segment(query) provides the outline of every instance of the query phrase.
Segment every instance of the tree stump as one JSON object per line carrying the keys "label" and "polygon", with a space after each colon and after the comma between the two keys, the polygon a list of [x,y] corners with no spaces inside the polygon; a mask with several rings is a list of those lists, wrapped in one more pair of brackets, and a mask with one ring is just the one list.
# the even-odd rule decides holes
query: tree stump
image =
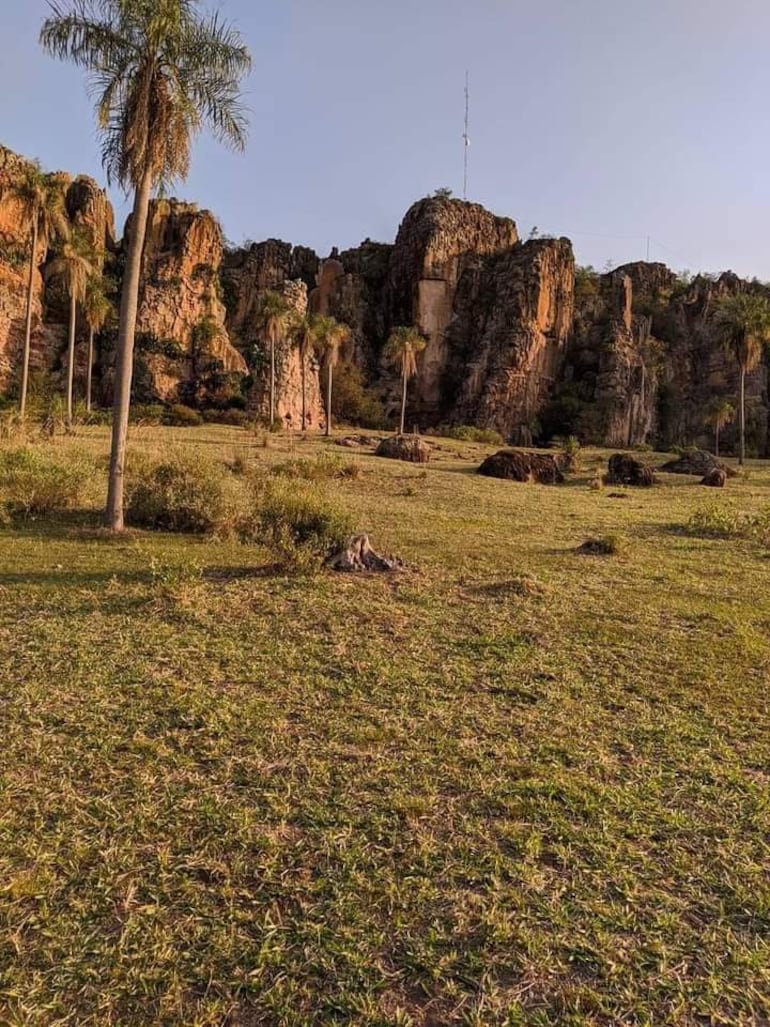
{"label": "tree stump", "polygon": [[327,567],[332,570],[351,573],[362,572],[390,572],[403,568],[403,563],[396,558],[384,556],[375,552],[371,545],[368,534],[360,533],[350,537],[340,551],[331,555],[327,561]]}

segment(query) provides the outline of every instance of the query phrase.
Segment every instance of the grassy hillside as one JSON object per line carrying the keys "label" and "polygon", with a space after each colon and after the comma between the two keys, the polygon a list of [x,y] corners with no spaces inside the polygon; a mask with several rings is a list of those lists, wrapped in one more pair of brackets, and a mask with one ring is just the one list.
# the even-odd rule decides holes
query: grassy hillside
{"label": "grassy hillside", "polygon": [[[603,454],[587,453],[584,470],[560,488],[481,479],[472,472],[490,448],[442,439],[434,461],[424,469],[336,449],[359,473],[323,484],[380,548],[406,560],[406,571],[386,577],[289,576],[257,545],[136,531],[116,541],[103,536],[89,511],[14,523],[0,531],[0,1020],[11,1025],[367,1025],[561,1025],[760,1024],[770,1022],[770,719],[768,713],[770,544],[760,531],[738,530],[738,511],[758,515],[770,506],[770,467],[755,465],[720,494],[673,475],[651,491],[587,487]],[[137,429],[133,450],[193,446],[217,462],[239,456],[265,466],[328,450],[328,443],[271,439],[267,449],[242,429]],[[96,429],[49,445],[74,462],[104,457],[107,434]],[[618,536],[615,556],[583,556],[574,551],[588,536]],[[101,474],[90,501],[100,503]]]}

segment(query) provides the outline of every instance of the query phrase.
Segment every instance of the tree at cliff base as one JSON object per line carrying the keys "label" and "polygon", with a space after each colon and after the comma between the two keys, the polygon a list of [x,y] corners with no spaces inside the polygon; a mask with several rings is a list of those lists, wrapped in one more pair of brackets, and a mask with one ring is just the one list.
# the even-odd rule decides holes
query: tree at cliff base
{"label": "tree at cliff base", "polygon": [[200,18],[191,0],[87,0],[51,0],[51,15],[43,24],[40,43],[49,54],[85,69],[96,97],[97,122],[103,139],[103,162],[110,182],[114,181],[135,195],[121,299],[115,375],[115,391],[106,522],[111,531],[124,530],[124,481],[134,347],[144,244],[151,196],[158,187],[187,177],[192,141],[206,124],[221,141],[241,150],[245,144],[246,121],[239,97],[240,85],[252,62],[239,34],[216,14]]}

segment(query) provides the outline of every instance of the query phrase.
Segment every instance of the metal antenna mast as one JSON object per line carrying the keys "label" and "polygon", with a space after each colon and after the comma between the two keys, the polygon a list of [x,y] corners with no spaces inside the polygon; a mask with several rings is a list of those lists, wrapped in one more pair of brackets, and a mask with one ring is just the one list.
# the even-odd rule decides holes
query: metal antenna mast
{"label": "metal antenna mast", "polygon": [[469,150],[470,145],[469,128],[469,114],[470,110],[469,93],[469,72],[466,70],[465,95],[465,118],[463,139],[464,141],[464,180],[463,199],[467,201],[468,183],[468,178]]}

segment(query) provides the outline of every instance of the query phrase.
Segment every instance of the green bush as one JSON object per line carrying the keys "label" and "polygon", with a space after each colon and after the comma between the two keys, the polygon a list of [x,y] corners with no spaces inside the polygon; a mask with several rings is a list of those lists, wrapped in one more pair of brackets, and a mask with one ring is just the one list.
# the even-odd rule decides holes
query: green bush
{"label": "green bush", "polygon": [[333,382],[332,413],[335,419],[357,426],[377,430],[384,428],[386,419],[383,403],[377,393],[365,386],[363,376],[359,368],[347,362],[341,362],[334,371]]}
{"label": "green bush", "polygon": [[83,493],[92,468],[84,462],[78,462],[73,459],[63,460],[59,455],[35,448],[21,447],[10,449],[0,450],[0,505],[12,516],[31,517],[45,515],[73,508],[82,500]]}
{"label": "green bush", "polygon": [[690,535],[715,538],[734,538],[746,535],[756,525],[756,518],[751,515],[732,506],[726,505],[709,505],[698,509],[690,517],[685,526],[685,532]]}
{"label": "green bush", "polygon": [[135,526],[172,532],[185,532],[203,534],[220,534],[229,532],[234,520],[233,497],[228,485],[225,467],[208,461],[193,453],[175,453],[159,462],[129,462],[126,517],[128,523]]}
{"label": "green bush", "polygon": [[468,425],[451,426],[442,424],[436,431],[437,435],[461,441],[495,445],[502,445],[504,441],[503,436],[497,431],[493,429],[486,429]]}
{"label": "green bush", "polygon": [[136,424],[141,423],[151,425],[158,425],[162,423],[166,414],[166,409],[163,405],[157,404],[132,404],[130,411],[130,422]]}
{"label": "green bush", "polygon": [[252,512],[240,522],[240,535],[246,541],[261,542],[267,546],[287,569],[306,572],[320,568],[323,562],[334,550],[339,549],[353,532],[353,525],[349,517],[309,483],[290,483],[273,480],[255,490]]}
{"label": "green bush", "polygon": [[328,453],[322,453],[313,459],[305,458],[296,458],[281,464],[277,464],[272,467],[272,473],[277,476],[314,482],[332,479],[343,475],[343,465],[341,460],[335,455]]}
{"label": "green bush", "polygon": [[165,411],[163,420],[166,425],[178,427],[193,427],[203,424],[203,419],[197,411],[183,404],[175,404]]}
{"label": "green bush", "polygon": [[202,412],[202,418],[205,423],[214,423],[228,426],[241,427],[245,427],[249,422],[249,418],[247,414],[243,409],[237,408],[229,408],[225,410],[213,409],[207,409]]}

